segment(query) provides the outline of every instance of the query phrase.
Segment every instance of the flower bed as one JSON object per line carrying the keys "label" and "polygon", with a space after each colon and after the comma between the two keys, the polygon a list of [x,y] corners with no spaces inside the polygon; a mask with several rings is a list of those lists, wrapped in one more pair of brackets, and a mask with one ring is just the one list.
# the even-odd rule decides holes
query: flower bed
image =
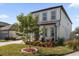
{"label": "flower bed", "polygon": [[35,53],[39,50],[38,49],[33,47],[28,47],[30,48],[25,48],[21,49],[21,52],[26,53]]}

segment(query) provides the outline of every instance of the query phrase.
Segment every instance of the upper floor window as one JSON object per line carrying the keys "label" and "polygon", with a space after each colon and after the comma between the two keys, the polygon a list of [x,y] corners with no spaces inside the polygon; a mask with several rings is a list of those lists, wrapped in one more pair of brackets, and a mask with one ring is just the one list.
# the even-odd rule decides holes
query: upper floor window
{"label": "upper floor window", "polygon": [[54,19],[56,19],[56,12],[55,11],[51,11],[51,17],[52,21]]}
{"label": "upper floor window", "polygon": [[43,15],[42,19],[44,20],[47,20],[47,13],[43,13],[42,17]]}

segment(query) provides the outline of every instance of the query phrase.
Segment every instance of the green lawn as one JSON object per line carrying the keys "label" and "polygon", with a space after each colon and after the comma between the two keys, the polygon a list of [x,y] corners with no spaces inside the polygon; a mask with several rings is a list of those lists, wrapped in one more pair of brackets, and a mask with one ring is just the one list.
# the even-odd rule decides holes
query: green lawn
{"label": "green lawn", "polygon": [[[0,55],[3,56],[23,56],[32,55],[34,54],[30,54],[22,53],[21,50],[22,48],[27,47],[28,47],[28,45],[20,44],[9,44],[11,45],[1,46],[0,49]],[[66,47],[63,47],[59,46],[61,47],[49,48],[39,47],[35,47],[39,49],[39,51],[34,55],[60,55],[68,53],[74,51]]]}

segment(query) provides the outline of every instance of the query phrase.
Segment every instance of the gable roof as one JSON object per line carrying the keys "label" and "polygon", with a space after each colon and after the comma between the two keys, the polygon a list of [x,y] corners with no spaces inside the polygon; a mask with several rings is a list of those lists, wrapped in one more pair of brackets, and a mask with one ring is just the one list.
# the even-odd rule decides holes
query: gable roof
{"label": "gable roof", "polygon": [[51,7],[39,10],[31,12],[31,13],[35,13],[47,10],[58,8],[63,6],[62,5],[60,6]]}
{"label": "gable roof", "polygon": [[72,20],[71,22],[70,18],[67,13],[63,6],[62,5],[60,6],[51,7],[39,10],[31,12],[32,14],[35,13],[47,10],[58,8],[61,8],[62,9],[69,20],[72,25]]}
{"label": "gable roof", "polygon": [[10,30],[12,26],[13,25],[7,25],[9,26],[1,27],[0,30]]}
{"label": "gable roof", "polygon": [[2,27],[9,25],[11,24],[9,24],[4,22],[0,22],[0,26],[4,26]]}
{"label": "gable roof", "polygon": [[19,29],[17,27],[19,26],[15,23],[13,24],[11,24],[0,28],[1,31],[15,31]]}

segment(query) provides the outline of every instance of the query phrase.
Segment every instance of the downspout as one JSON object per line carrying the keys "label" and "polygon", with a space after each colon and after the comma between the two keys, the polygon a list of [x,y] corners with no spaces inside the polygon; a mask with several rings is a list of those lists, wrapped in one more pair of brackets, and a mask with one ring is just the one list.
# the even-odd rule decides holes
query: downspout
{"label": "downspout", "polygon": [[[57,39],[57,28],[56,28],[56,23],[54,24],[55,26],[54,27],[55,29],[54,29],[54,42],[56,42]],[[56,15],[55,16],[57,16],[57,11],[56,11]],[[57,17],[56,17],[57,18]],[[57,20],[57,19],[56,19]]]}
{"label": "downspout", "polygon": [[[58,25],[56,23],[55,25],[55,33],[56,33],[55,37],[56,41],[55,39],[56,42],[58,40],[58,36],[57,32],[58,28],[57,30]],[[59,26],[60,26],[61,16],[61,8],[60,10],[60,18],[58,22],[59,22]]]}
{"label": "downspout", "polygon": [[[61,26],[61,12],[62,11],[60,7],[60,20],[59,20],[59,30],[60,30],[60,26]],[[59,39],[59,36],[58,36],[58,39]],[[58,34],[59,35],[59,34]]]}
{"label": "downspout", "polygon": [[61,16],[61,8],[60,10],[60,19],[59,24],[60,26]]}
{"label": "downspout", "polygon": [[57,25],[55,23],[55,40],[54,40],[56,43],[57,39]]}

